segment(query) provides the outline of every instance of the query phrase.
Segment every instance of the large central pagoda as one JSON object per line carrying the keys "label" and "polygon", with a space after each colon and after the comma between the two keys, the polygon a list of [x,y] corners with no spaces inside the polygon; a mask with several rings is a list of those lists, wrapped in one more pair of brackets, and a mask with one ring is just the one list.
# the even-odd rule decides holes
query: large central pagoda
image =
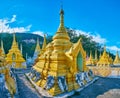
{"label": "large central pagoda", "polygon": [[49,93],[50,94],[54,96],[68,91],[69,92],[73,90],[76,90],[80,88],[92,80],[91,76],[93,76],[91,71],[88,71],[88,70],[85,63],[86,56],[86,52],[83,49],[80,38],[77,43],[73,44],[75,43],[70,42],[70,39],[64,26],[64,12],[62,8],[60,11],[60,24],[58,29],[56,33],[53,37],[53,41],[47,45],[43,45],[41,52],[42,51],[37,59],[37,61],[33,67],[33,69],[31,73],[31,77],[34,82],[40,87],[48,91]]}

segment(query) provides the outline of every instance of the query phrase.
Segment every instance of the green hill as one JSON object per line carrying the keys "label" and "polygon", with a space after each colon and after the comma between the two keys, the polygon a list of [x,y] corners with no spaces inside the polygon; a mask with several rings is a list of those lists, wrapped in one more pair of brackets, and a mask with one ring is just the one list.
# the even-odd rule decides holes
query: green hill
{"label": "green hill", "polygon": [[[16,33],[16,39],[19,44],[19,50],[20,48],[20,44],[24,45],[23,46],[23,53],[24,59],[27,52],[28,56],[31,56],[32,58],[35,49],[36,43],[37,38],[39,38],[40,42],[40,46],[42,47],[43,40],[43,36],[42,38],[41,36],[29,33]],[[94,58],[95,50],[99,51],[98,52],[98,58],[100,54],[100,51],[102,54],[103,50],[103,46],[102,48],[101,45],[92,40],[92,37],[88,37],[82,34],[79,35],[79,37],[76,33],[75,35],[75,31],[68,28],[67,29],[68,34],[70,37],[71,42],[75,43],[76,42],[77,42],[79,38],[82,38],[82,41],[83,47],[87,54],[88,55],[90,54],[90,50],[92,51],[93,55]],[[10,50],[11,46],[13,38],[13,34],[5,33],[0,33],[0,40],[2,39],[4,43],[5,54],[6,53],[7,55],[9,48]],[[52,36],[47,36],[47,43],[48,43],[52,41]],[[110,55],[114,60],[115,56],[111,53],[110,54]]]}
{"label": "green hill", "polygon": [[[43,41],[43,37],[41,37],[41,36],[29,33],[16,33],[16,41],[18,42],[19,48],[20,50],[20,44],[22,44],[23,48],[23,53],[24,59],[27,52],[28,56],[33,56],[34,50],[35,50],[36,42],[37,38],[39,38],[40,42],[40,46],[41,46]],[[5,33],[0,33],[0,41],[2,39],[3,40],[5,53],[7,54],[9,50],[11,47],[13,39],[13,34]]]}

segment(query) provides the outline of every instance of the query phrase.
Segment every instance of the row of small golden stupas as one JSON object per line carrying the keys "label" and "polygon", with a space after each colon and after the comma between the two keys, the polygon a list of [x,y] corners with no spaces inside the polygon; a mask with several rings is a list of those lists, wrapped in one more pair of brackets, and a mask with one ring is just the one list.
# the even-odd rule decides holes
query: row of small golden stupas
{"label": "row of small golden stupas", "polygon": [[[3,45],[3,41],[1,39],[1,56],[4,57],[7,63],[7,64],[12,65],[13,65],[12,68],[14,65],[14,68],[25,68],[26,64],[25,63],[25,59],[23,58],[22,51],[22,45],[20,45],[20,49],[19,50],[18,44],[16,40],[16,37],[14,33],[13,36],[13,40],[11,48],[6,56]],[[39,54],[41,49],[40,50],[39,39],[37,39],[37,42],[36,47],[34,53],[33,59],[35,60]],[[44,39],[47,39],[45,37],[44,35]],[[44,45],[43,46],[44,48]]]}
{"label": "row of small golden stupas", "polygon": [[[16,90],[16,87],[14,79],[11,77],[10,72],[10,67],[19,68],[25,68],[25,60],[22,55],[22,44],[20,47],[21,49],[19,49],[18,44],[16,40],[15,34],[13,34],[13,40],[11,48],[6,56],[3,45],[3,41],[1,40],[0,55],[0,74],[4,74],[5,75],[5,79],[6,85],[11,95],[12,93],[12,95],[15,94]],[[34,55],[36,53],[39,53],[40,52],[39,39],[38,38],[35,51]]]}
{"label": "row of small golden stupas", "polygon": [[95,51],[95,58],[93,58],[92,53],[90,50],[90,55],[89,59],[86,60],[86,64],[88,65],[92,65],[103,66],[116,65],[120,65],[120,60],[119,55],[117,50],[116,56],[113,62],[112,56],[111,58],[109,54],[109,53],[106,52],[106,46],[104,46],[104,50],[102,55],[100,54],[99,60],[97,57],[97,51]]}

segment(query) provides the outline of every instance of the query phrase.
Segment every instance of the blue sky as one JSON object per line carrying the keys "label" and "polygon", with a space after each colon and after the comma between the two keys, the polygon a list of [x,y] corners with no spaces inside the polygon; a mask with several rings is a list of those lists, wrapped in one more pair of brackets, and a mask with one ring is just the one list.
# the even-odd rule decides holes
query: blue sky
{"label": "blue sky", "polygon": [[88,37],[89,35],[93,36],[94,40],[98,42],[103,45],[105,43],[107,47],[108,50],[114,53],[115,53],[116,49],[120,51],[120,6],[120,0],[1,0],[0,3],[0,29],[2,32],[4,27],[4,32],[7,31],[11,33],[13,32],[13,28],[15,32],[25,32],[34,33],[42,35],[42,33],[46,33],[52,35],[56,32],[59,25],[59,13],[60,9],[61,1],[63,2],[63,8],[65,12],[65,26],[75,29],[77,33],[82,33],[87,35]]}

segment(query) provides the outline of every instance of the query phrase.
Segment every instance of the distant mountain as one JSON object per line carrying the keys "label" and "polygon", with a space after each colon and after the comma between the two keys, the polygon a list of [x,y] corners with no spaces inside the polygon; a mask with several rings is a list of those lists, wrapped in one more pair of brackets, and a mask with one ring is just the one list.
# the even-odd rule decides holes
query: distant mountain
{"label": "distant mountain", "polygon": [[[22,44],[23,48],[23,58],[24,56],[24,59],[27,52],[28,56],[33,56],[34,50],[35,50],[36,42],[37,38],[39,38],[40,44],[40,46],[42,46],[43,38],[42,36],[37,35],[29,33],[17,33],[15,34],[16,36],[16,41],[18,42],[19,48],[20,50],[20,44]],[[0,40],[3,40],[5,52],[7,54],[9,50],[11,47],[13,39],[13,34],[5,33],[0,33]]]}
{"label": "distant mountain", "polygon": [[[20,44],[22,44],[23,48],[23,57],[25,58],[27,52],[27,55],[32,57],[36,46],[36,42],[37,38],[39,38],[40,44],[41,48],[42,47],[43,39],[43,37],[41,36],[29,33],[16,33],[16,39],[19,45],[19,50],[20,48]],[[87,54],[88,55],[90,54],[90,50],[91,50],[93,54],[93,58],[95,54],[95,50],[99,51],[97,53],[99,58],[100,53],[104,52],[103,51],[103,47],[100,47],[102,46],[98,43],[92,40],[94,39],[91,36],[89,37],[85,35],[81,34],[79,36],[75,34],[75,30],[72,29],[72,31],[70,28],[66,28],[67,31],[70,38],[70,41],[74,43],[78,41],[79,38],[82,38],[82,43],[83,47]],[[13,34],[5,33],[0,33],[0,40],[2,39],[4,43],[5,54],[6,53],[7,55],[9,48],[10,50],[11,46],[13,39]],[[47,36],[47,43],[51,42],[52,40],[52,36]],[[108,54],[114,59],[116,57],[111,53]]]}

